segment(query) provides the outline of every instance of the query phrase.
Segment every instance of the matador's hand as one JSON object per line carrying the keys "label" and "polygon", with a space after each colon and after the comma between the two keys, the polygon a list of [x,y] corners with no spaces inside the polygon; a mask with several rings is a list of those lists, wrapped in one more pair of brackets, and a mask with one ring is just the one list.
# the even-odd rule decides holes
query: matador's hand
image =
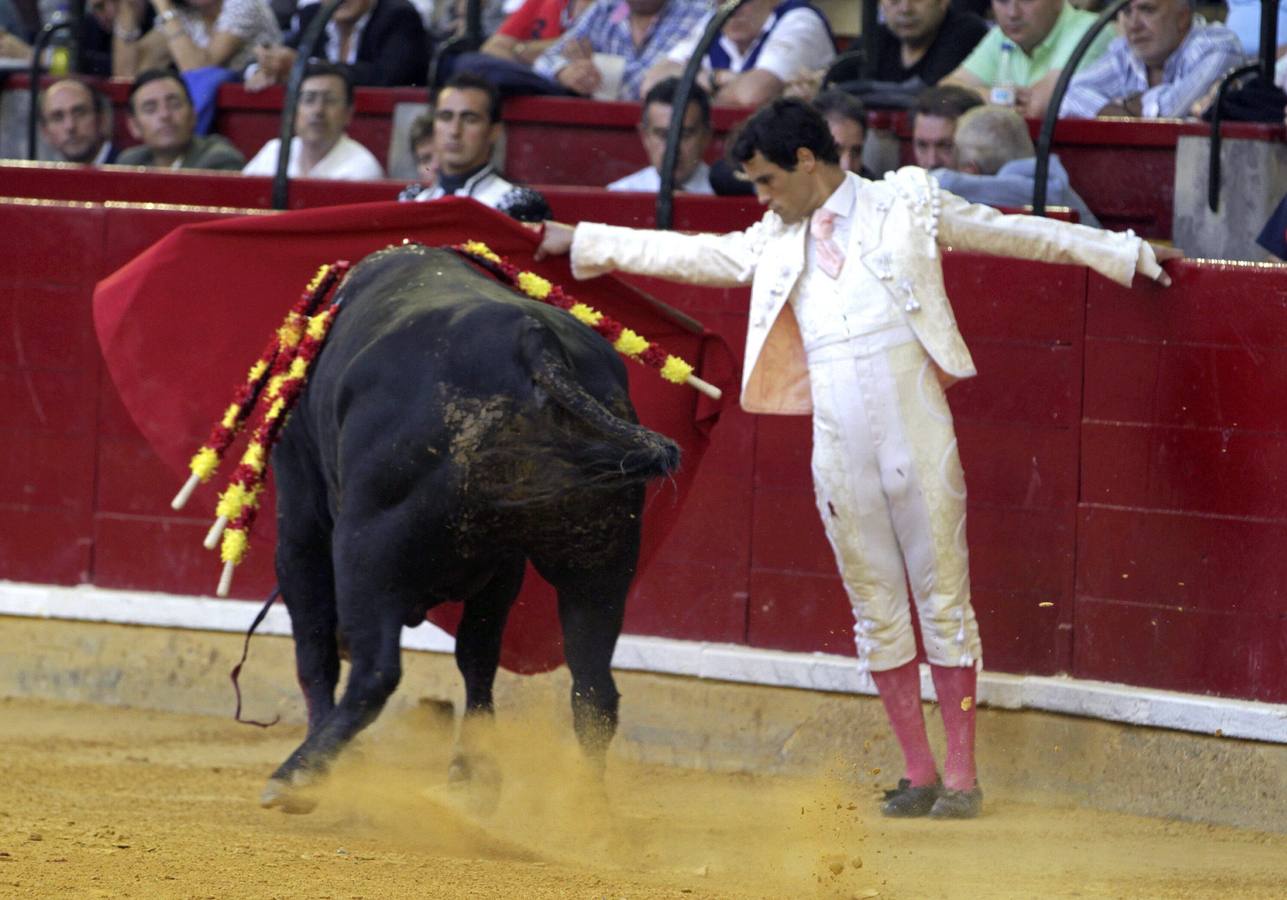
{"label": "matador's hand", "polygon": [[[1159,264],[1163,263],[1168,260],[1181,259],[1184,257],[1184,251],[1180,248],[1168,245],[1162,245],[1150,242],[1156,259]],[[1157,276],[1156,281],[1163,286],[1169,286],[1173,283],[1170,277],[1164,270]]]}
{"label": "matador's hand", "polygon": [[545,222],[541,242],[534,255],[535,260],[540,260],[549,256],[564,255],[570,252],[573,239],[574,227],[551,220]]}

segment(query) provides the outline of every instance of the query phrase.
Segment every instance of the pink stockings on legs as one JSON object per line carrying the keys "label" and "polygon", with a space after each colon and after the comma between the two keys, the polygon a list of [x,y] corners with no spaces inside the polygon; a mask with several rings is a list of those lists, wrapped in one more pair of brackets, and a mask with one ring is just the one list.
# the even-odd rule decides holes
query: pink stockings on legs
{"label": "pink stockings on legs", "polygon": [[975,713],[977,676],[974,667],[947,667],[930,665],[945,728],[947,748],[944,771],[944,784],[949,790],[968,791],[975,787],[976,773],[974,753],[975,735]]}
{"label": "pink stockings on legs", "polygon": [[937,780],[936,766],[926,733],[921,701],[919,669],[916,659],[894,669],[871,673],[876,684],[888,717],[905,759],[906,777],[912,787],[919,787],[934,784]]}

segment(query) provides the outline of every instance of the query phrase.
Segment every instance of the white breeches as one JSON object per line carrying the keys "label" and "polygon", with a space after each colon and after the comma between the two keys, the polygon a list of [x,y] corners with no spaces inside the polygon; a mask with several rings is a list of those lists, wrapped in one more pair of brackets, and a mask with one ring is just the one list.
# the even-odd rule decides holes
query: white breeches
{"label": "white breeches", "polygon": [[952,667],[978,665],[982,649],[970,597],[965,522],[966,492],[951,415],[934,365],[909,330],[901,327],[809,351],[809,368],[814,406],[812,467],[818,507],[855,615],[855,635],[859,660],[873,672],[902,666],[916,656],[906,587],[910,580],[927,657],[932,664]]}

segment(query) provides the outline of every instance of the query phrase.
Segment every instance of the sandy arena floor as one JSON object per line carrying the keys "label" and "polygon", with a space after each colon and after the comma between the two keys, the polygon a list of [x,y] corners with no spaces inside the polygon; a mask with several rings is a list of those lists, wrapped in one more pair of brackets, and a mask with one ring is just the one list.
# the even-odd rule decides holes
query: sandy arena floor
{"label": "sandy arena floor", "polygon": [[1287,883],[1287,837],[1073,809],[1050,809],[989,796],[986,817],[969,823],[889,822],[875,814],[873,796],[853,796],[840,779],[771,779],[748,775],[714,775],[610,760],[606,808],[575,786],[576,755],[567,738],[515,723],[496,735],[495,748],[506,778],[496,814],[475,817],[442,784],[448,749],[428,714],[410,714],[378,724],[332,778],[317,812],[298,818],[259,809],[255,799],[266,777],[303,735],[283,725],[264,731],[219,719],[36,701],[0,700],[0,897],[395,898],[1007,897],[1282,897]]}

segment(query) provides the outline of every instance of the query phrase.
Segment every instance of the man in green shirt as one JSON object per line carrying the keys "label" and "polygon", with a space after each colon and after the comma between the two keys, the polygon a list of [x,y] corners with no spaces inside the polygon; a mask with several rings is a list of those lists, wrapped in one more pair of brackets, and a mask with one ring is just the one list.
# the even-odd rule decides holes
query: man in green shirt
{"label": "man in green shirt", "polygon": [[240,171],[245,163],[244,155],[220,135],[195,135],[196,113],[186,85],[178,75],[169,70],[150,70],[138,76],[131,90],[127,104],[129,113],[128,124],[130,134],[142,144],[124,150],[117,159],[117,164],[179,169],[200,169]]}
{"label": "man in green shirt", "polygon": [[[939,84],[954,84],[974,90],[989,102],[991,89],[1006,83],[1015,89],[1014,109],[1027,117],[1040,117],[1044,114],[1056,81],[1073,50],[1097,17],[1094,13],[1078,10],[1065,0],[992,0],[992,10],[997,23],[958,68]],[[1082,67],[1091,64],[1102,54],[1115,36],[1114,29],[1106,28],[1097,37],[1082,62]],[[1010,57],[1008,64],[1001,62],[1006,55]],[[1001,69],[1009,68],[1008,78]]]}

